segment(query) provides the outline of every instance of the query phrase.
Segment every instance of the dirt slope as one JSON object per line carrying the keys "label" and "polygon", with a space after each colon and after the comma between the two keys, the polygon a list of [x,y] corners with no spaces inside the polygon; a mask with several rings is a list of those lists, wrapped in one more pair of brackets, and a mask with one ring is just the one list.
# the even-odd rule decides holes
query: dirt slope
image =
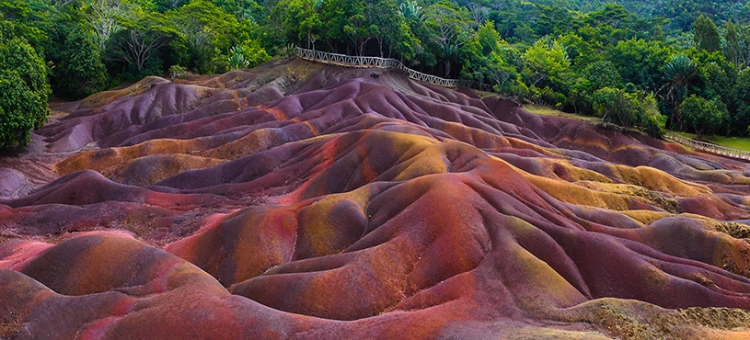
{"label": "dirt slope", "polygon": [[634,133],[597,128],[584,122],[529,114],[509,100],[418,84],[397,73],[380,70],[348,70],[295,60],[266,63],[255,69],[174,82],[152,77],[123,90],[103,92],[76,103],[55,104],[53,121],[38,132],[27,151],[0,157],[0,338],[19,339],[397,338],[406,339],[455,338],[576,338],[685,339],[750,337],[750,168],[749,164],[696,152]]}

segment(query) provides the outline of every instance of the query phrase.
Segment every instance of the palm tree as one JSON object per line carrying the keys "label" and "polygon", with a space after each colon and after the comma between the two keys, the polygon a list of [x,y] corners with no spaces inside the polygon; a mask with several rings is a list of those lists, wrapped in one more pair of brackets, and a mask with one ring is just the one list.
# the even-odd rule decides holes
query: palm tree
{"label": "palm tree", "polygon": [[698,67],[691,59],[684,55],[674,56],[665,68],[664,75],[666,82],[660,89],[661,98],[665,100],[672,105],[673,111],[670,120],[670,125],[674,124],[675,116],[681,130],[683,127],[682,118],[679,112],[679,107],[683,100],[687,96],[691,82],[698,72]]}

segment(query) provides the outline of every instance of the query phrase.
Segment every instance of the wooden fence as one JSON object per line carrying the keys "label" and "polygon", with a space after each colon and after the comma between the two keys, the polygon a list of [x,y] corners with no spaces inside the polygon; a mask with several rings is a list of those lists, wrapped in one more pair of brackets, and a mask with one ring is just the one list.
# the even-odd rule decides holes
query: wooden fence
{"label": "wooden fence", "polygon": [[682,144],[687,145],[699,150],[727,157],[745,160],[750,160],[750,152],[726,147],[706,142],[689,139],[673,133],[668,133],[665,137]]}
{"label": "wooden fence", "polygon": [[408,74],[409,78],[422,82],[448,88],[467,87],[483,91],[494,92],[493,86],[486,84],[467,80],[447,79],[424,73],[413,70],[406,67],[399,61],[391,58],[367,57],[352,56],[341,54],[310,50],[296,47],[295,52],[298,57],[305,60],[334,65],[353,68],[376,68],[397,70]]}

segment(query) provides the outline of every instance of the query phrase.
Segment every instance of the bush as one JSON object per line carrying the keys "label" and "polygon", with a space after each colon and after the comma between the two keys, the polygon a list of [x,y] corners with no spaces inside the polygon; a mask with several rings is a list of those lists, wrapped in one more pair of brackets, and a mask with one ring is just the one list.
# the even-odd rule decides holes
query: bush
{"label": "bush", "polygon": [[653,95],[646,95],[641,91],[636,91],[635,94],[637,98],[637,108],[635,126],[650,136],[658,138],[664,135],[667,117],[659,112],[657,102]]}
{"label": "bush", "polygon": [[243,53],[242,47],[238,46],[233,46],[230,50],[228,59],[229,63],[229,68],[233,70],[236,69],[242,69],[247,68],[250,63],[249,62]]}
{"label": "bush", "polygon": [[30,128],[40,128],[46,121],[49,114],[48,99],[51,92],[47,79],[46,65],[26,40],[13,34],[14,29],[11,23],[4,20],[0,14],[0,148],[24,147],[30,140]]}
{"label": "bush", "polygon": [[185,67],[178,65],[171,65],[169,69],[169,71],[170,79],[173,83],[176,78],[182,78],[186,76],[187,74],[187,70]]}

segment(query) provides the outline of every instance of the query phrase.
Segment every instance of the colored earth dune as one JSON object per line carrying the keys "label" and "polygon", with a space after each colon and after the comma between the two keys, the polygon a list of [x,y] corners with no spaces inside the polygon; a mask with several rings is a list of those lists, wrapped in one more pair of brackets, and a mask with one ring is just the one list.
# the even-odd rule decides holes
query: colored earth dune
{"label": "colored earth dune", "polygon": [[511,100],[419,84],[398,73],[379,70],[351,70],[294,60],[270,62],[254,69],[172,82],[154,76],[124,89],[102,92],[78,102],[52,104],[53,117],[23,152],[1,156],[0,167],[0,339],[311,339],[554,338],[701,339],[750,338],[750,164],[696,152],[676,144],[566,118],[529,114]]}

